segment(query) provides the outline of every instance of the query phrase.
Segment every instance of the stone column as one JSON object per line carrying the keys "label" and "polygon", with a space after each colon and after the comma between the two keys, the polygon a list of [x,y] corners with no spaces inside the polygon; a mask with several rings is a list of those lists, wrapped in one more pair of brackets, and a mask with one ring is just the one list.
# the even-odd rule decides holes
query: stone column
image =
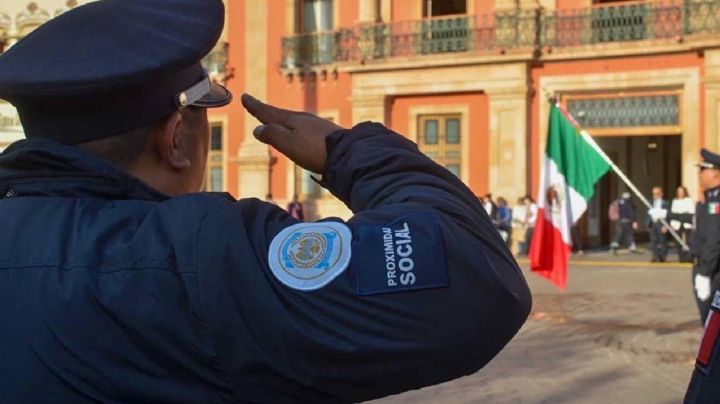
{"label": "stone column", "polygon": [[520,0],[495,0],[495,9],[498,10],[503,10],[514,9],[518,7],[518,1]]}
{"label": "stone column", "polygon": [[526,88],[518,88],[500,91],[496,90],[489,92],[489,117],[490,121],[489,158],[489,190],[495,197],[502,196],[512,203],[519,197],[528,193],[527,185],[527,165],[528,155],[527,151],[528,127],[527,121],[528,111],[528,97]]}
{"label": "stone column", "polygon": [[[245,30],[246,40],[244,61],[245,65],[244,90],[261,100],[267,100],[268,45],[267,40],[267,30],[269,25],[266,0],[245,0]],[[252,134],[254,128],[261,123],[248,115],[245,115],[244,130],[244,140],[239,149],[238,158],[239,198],[253,197],[264,199],[268,191],[270,155],[268,146],[257,141]]]}
{"label": "stone column", "polygon": [[352,105],[352,113],[353,125],[367,121],[385,123],[385,97],[382,95],[374,95],[370,96],[353,96],[351,101]]}
{"label": "stone column", "polygon": [[705,50],[705,109],[704,113],[705,117],[705,125],[706,131],[705,146],[715,152],[720,152],[720,50]]}
{"label": "stone column", "polygon": [[392,1],[390,0],[381,0],[381,3],[380,8],[381,6],[380,14],[382,21],[388,23],[392,21]]}
{"label": "stone column", "polygon": [[375,22],[378,11],[377,8],[377,4],[376,0],[359,0],[359,23],[371,23]]}
{"label": "stone column", "polygon": [[292,35],[296,33],[298,27],[296,27],[297,19],[297,13],[296,6],[297,0],[285,0],[285,12],[286,16],[285,25],[285,35]]}

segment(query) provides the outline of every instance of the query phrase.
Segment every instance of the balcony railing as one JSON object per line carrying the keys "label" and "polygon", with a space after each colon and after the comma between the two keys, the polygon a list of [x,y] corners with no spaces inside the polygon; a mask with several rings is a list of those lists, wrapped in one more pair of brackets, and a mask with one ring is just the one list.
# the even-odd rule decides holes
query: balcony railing
{"label": "balcony railing", "polygon": [[535,46],[537,21],[536,10],[528,10],[519,12],[498,13],[490,15],[445,17],[403,22],[370,24],[329,32],[301,34],[283,38],[283,67],[287,68],[309,66],[348,61],[363,61],[396,57],[445,53],[479,51],[498,49],[531,48]]}
{"label": "balcony railing", "polygon": [[694,35],[711,35],[720,33],[720,0],[673,0],[669,1],[650,1],[598,6],[584,9],[551,11],[543,10],[514,10],[474,16],[454,16],[403,22],[367,24],[330,32],[302,34],[283,38],[283,68],[299,68],[341,62],[362,62],[380,59],[448,53],[507,51],[518,49],[540,49],[544,47],[561,48],[615,42],[623,42],[656,39],[674,39]]}
{"label": "balcony railing", "polygon": [[589,9],[562,11],[543,16],[541,41],[544,46],[563,47],[585,45],[610,42],[620,42],[664,38],[674,38],[683,34],[683,16],[687,14],[687,9],[680,1],[670,3],[636,3],[624,5],[593,7]]}

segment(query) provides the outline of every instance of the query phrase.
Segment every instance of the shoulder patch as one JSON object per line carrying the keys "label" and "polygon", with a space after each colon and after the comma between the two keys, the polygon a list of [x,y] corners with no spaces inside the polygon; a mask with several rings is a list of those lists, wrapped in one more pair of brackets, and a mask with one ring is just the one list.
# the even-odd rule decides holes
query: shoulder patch
{"label": "shoulder patch", "polygon": [[299,290],[308,291],[316,290],[325,286],[346,270],[351,258],[351,250],[352,234],[350,230],[345,224],[334,222],[320,222],[318,223],[302,223],[291,226],[281,231],[271,242],[268,254],[268,260],[271,271],[278,280],[288,287]]}
{"label": "shoulder patch", "polygon": [[448,287],[448,276],[444,244],[435,214],[429,212],[414,212],[384,224],[364,224],[355,228],[355,245],[357,256],[352,264],[357,281],[357,292],[361,295],[368,295],[444,287]]}

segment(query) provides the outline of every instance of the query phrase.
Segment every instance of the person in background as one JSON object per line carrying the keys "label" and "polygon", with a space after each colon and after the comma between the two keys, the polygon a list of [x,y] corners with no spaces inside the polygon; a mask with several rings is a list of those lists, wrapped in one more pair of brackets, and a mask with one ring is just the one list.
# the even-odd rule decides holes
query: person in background
{"label": "person in background", "polygon": [[661,221],[667,217],[668,206],[668,202],[663,199],[664,194],[661,187],[655,186],[652,190],[652,207],[648,212],[648,226],[650,237],[652,256],[651,262],[665,262],[667,253],[666,236],[667,230]]}
{"label": "person in background", "polygon": [[508,205],[507,200],[500,196],[497,200],[497,218],[493,221],[501,236],[506,243],[510,246],[511,225],[512,217],[512,211]]}
{"label": "person in background", "polygon": [[534,229],[537,219],[538,208],[535,202],[530,195],[526,195],[524,199],[524,203],[526,207],[526,220],[527,230],[525,236],[525,255],[529,252],[532,240]]}
{"label": "person in background", "polygon": [[580,233],[580,229],[578,227],[578,223],[572,225],[571,230],[571,235],[573,252],[578,255],[584,255],[584,251],[582,241],[582,237]]}
{"label": "person in background", "polygon": [[634,232],[638,227],[636,219],[635,207],[631,199],[631,194],[628,192],[624,192],[616,201],[618,217],[615,237],[610,246],[614,254],[617,255],[617,251],[624,242],[627,241],[628,248],[632,253],[636,253],[637,251],[634,239]]}
{"label": "person in background", "polygon": [[492,199],[492,194],[488,192],[481,200],[482,204],[485,210],[488,215],[493,221],[497,219],[497,207],[496,203]]}
{"label": "person in background", "polygon": [[290,216],[300,221],[304,221],[305,219],[304,211],[302,203],[300,202],[297,194],[295,194],[291,203],[288,205],[287,210]]}
{"label": "person in background", "polygon": [[513,252],[518,255],[527,255],[527,249],[525,243],[525,239],[527,228],[527,208],[525,205],[524,198],[518,198],[516,206],[512,210],[512,230],[511,235],[514,246]]}
{"label": "person in background", "polygon": [[[690,234],[693,228],[693,221],[695,213],[695,203],[689,195],[687,188],[683,186],[679,186],[676,191],[676,197],[672,200],[670,210],[668,217],[671,226],[678,234],[683,241],[688,245],[690,244]],[[680,262],[692,262],[692,255],[687,251],[683,250],[682,246],[678,244],[678,254]]]}

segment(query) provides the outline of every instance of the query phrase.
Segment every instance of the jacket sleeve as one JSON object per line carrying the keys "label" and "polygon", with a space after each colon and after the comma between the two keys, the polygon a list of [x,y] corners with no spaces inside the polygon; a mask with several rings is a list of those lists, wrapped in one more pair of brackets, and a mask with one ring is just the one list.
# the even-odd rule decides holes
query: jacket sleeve
{"label": "jacket sleeve", "polygon": [[[710,214],[707,212],[703,212],[701,226],[703,226],[702,232],[703,232],[699,254],[699,273],[705,276],[712,277],[716,275],[719,269],[720,261],[720,214]],[[707,203],[701,206],[707,210],[709,208]]]}
{"label": "jacket sleeve", "polygon": [[[352,235],[352,258],[347,268],[329,283],[313,291],[298,290],[279,281],[269,262],[274,256],[273,244],[281,233],[299,224],[281,210],[256,200],[241,201],[229,209],[220,209],[207,220],[199,236],[200,294],[206,320],[229,380],[243,400],[280,401],[289,394],[314,402],[358,402],[442,382],[477,371],[491,360],[512,338],[530,314],[531,296],[521,272],[474,195],[452,174],[422,155],[413,143],[378,124],[365,123],[349,131],[328,136],[328,159],[322,182],[355,213],[348,222],[333,221],[348,228]],[[415,259],[411,272],[399,271],[401,256]],[[234,227],[245,228],[247,233],[224,236]],[[413,278],[403,284],[399,276],[410,273]]]}

